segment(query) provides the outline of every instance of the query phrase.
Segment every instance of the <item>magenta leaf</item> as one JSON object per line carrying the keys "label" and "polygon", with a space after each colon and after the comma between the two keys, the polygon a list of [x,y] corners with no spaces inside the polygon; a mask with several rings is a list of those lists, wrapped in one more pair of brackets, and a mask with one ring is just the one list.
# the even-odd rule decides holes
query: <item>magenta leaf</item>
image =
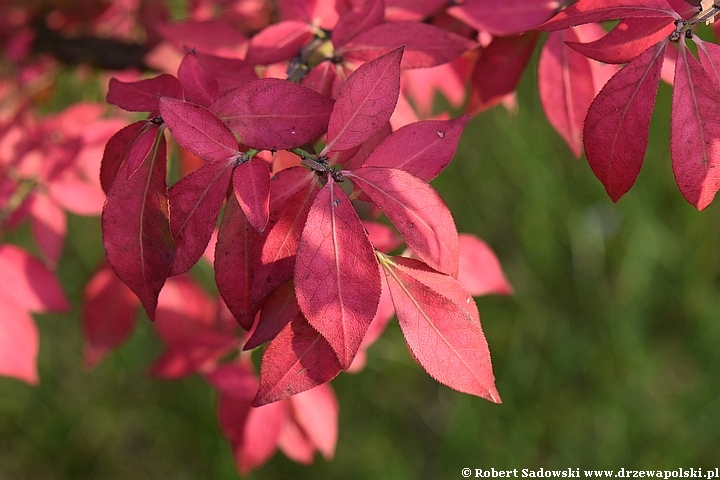
{"label": "magenta leaf", "polygon": [[159,293],[167,278],[175,255],[175,244],[170,230],[168,208],[166,176],[166,145],[164,137],[160,133],[151,153],[134,175],[124,181],[117,180],[110,189],[102,215],[103,242],[109,263],[118,276],[140,299],[149,317],[153,320]]}
{"label": "magenta leaf", "polygon": [[643,17],[670,17],[677,20],[681,16],[671,7],[666,0],[581,0],[566,8],[538,28],[547,31],[559,30],[582,24],[601,22],[609,20]]}
{"label": "magenta leaf", "polygon": [[135,82],[123,82],[114,78],[110,80],[108,93],[106,99],[108,103],[116,105],[125,110],[135,112],[152,112],[157,110],[159,106],[159,95],[175,98],[182,98],[182,88],[179,81],[171,75],[167,74],[161,74],[159,76]]}
{"label": "magenta leaf", "polygon": [[136,139],[144,129],[148,128],[151,124],[147,121],[142,120],[131,124],[125,127],[113,135],[108,141],[105,147],[101,164],[100,175],[100,180],[103,191],[107,194],[116,176],[124,161],[128,158],[130,150],[134,144]]}
{"label": "magenta leaf", "polygon": [[[472,313],[442,292],[436,290],[417,277],[421,274],[414,270],[387,259],[383,263],[396,313],[407,344],[415,357],[432,378],[458,391],[482,397],[496,403],[500,403],[500,398],[495,386],[488,346],[480,324]],[[445,277],[451,281],[451,277]]]}
{"label": "magenta leaf", "polygon": [[379,267],[372,247],[362,224],[350,200],[330,176],[327,183],[316,196],[306,221],[298,247],[294,278],[298,305],[310,324],[326,339],[336,354],[343,370],[349,367],[378,308],[381,290]]}
{"label": "magenta leaf", "polygon": [[286,20],[267,26],[255,35],[250,40],[246,61],[252,65],[266,65],[290,59],[297,55],[302,47],[311,41],[313,37],[312,26],[305,22],[294,20]]}
{"label": "magenta leaf", "polygon": [[332,348],[325,338],[312,327],[302,315],[296,315],[270,343],[263,355],[260,373],[260,385],[252,406],[258,406],[278,401],[330,381],[340,373],[341,367]]}
{"label": "magenta leaf", "polygon": [[281,79],[267,78],[250,82],[227,92],[209,107],[238,134],[242,143],[253,148],[274,150],[294,148],[317,139],[327,128],[333,106],[333,100],[305,87]]}
{"label": "magenta leaf", "polygon": [[0,271],[3,277],[2,286],[0,286],[0,296],[10,299],[21,308],[36,313],[45,313],[55,311],[67,311],[71,308],[56,277],[44,264],[24,250],[12,244],[0,244]]}
{"label": "magenta leaf", "polygon": [[219,291],[227,306],[242,328],[249,331],[253,324],[255,313],[252,307],[252,268],[256,260],[251,254],[251,247],[257,235],[257,230],[250,225],[242,211],[234,195],[229,195],[219,230],[214,259],[215,279]]}
{"label": "magenta leaf", "polygon": [[648,129],[654,105],[665,51],[668,42],[662,42],[647,50],[628,64],[611,78],[596,97],[589,109],[585,120],[583,136],[586,155],[591,168],[597,177],[601,181],[612,200],[616,201],[632,187],[643,163],[648,140]]}
{"label": "magenta leaf", "polygon": [[174,261],[169,275],[176,275],[186,272],[198,261],[205,251],[214,229],[231,180],[233,162],[214,162],[207,164],[187,175],[171,187],[169,191],[170,219],[170,228],[176,244],[176,253]]}
{"label": "magenta leaf", "polygon": [[[385,8],[385,4],[384,0],[365,0],[352,4],[352,9],[342,14],[332,32],[331,36],[332,42],[336,47],[343,46],[347,41],[360,34],[383,22]],[[393,45],[398,46],[399,44]]]}
{"label": "magenta leaf", "polygon": [[540,99],[546,115],[550,123],[565,141],[573,154],[579,159],[582,152],[582,134],[583,124],[587,111],[595,96],[595,90],[593,74],[588,58],[567,47],[567,41],[576,41],[577,37],[572,29],[550,33],[540,55],[538,66],[538,80]]}
{"label": "magenta leaf", "polygon": [[195,155],[209,161],[219,161],[228,160],[239,155],[238,143],[234,135],[220,119],[207,109],[199,105],[167,97],[160,97],[160,112],[172,135],[181,146]]}
{"label": "magenta leaf", "polygon": [[324,153],[349,149],[359,145],[373,136],[390,119],[398,100],[400,85],[400,64],[404,48],[398,48],[388,53],[362,65],[352,73],[342,86],[331,115],[327,131],[327,143],[323,151]]}
{"label": "magenta leaf", "polygon": [[720,86],[720,45],[713,43],[703,41],[694,35],[693,40],[696,44],[698,48],[698,55],[701,65],[713,80],[716,85]]}
{"label": "magenta leaf", "polygon": [[566,40],[569,47],[585,56],[604,63],[620,64],[629,62],[650,47],[668,37],[675,27],[671,18],[667,17],[659,18],[630,18],[624,19],[608,33],[600,39],[587,43],[580,43],[576,40]]}
{"label": "magenta leaf", "polygon": [[476,47],[478,43],[448,31],[429,24],[414,22],[391,22],[378,25],[359,34],[337,50],[343,57],[353,60],[369,61],[400,46],[405,47],[400,68],[407,69],[432,67],[449,62],[456,58],[463,53]]}
{"label": "magenta leaf", "polygon": [[289,281],[277,288],[264,300],[257,324],[252,334],[243,347],[244,350],[249,350],[257,347],[262,344],[275,338],[280,331],[296,316],[300,314],[300,310],[296,298],[293,281]]}
{"label": "magenta leaf", "polygon": [[343,171],[343,175],[350,178],[362,189],[393,223],[408,245],[420,258],[433,268],[452,276],[457,276],[458,268],[458,235],[452,216],[440,197],[430,185],[414,176],[401,170],[378,167],[363,167],[352,171]]}
{"label": "magenta leaf", "polygon": [[37,327],[26,309],[13,301],[11,296],[6,298],[7,291],[0,294],[0,376],[12,377],[32,385],[38,384],[39,380],[37,369],[36,360],[39,348],[39,335]]}
{"label": "magenta leaf", "polygon": [[148,122],[145,127],[139,131],[136,138],[129,146],[129,150],[127,158],[125,162],[126,167],[124,170],[127,179],[135,174],[138,169],[143,163],[147,161],[150,156],[154,155],[159,132],[159,128],[155,123]]}
{"label": "magenta leaf", "polygon": [[183,89],[185,100],[206,107],[218,98],[219,88],[218,82],[201,64],[195,51],[190,51],[185,56],[178,69],[178,79]]}
{"label": "magenta leaf", "polygon": [[117,276],[108,265],[103,265],[90,280],[84,289],[83,316],[83,323],[85,342],[83,363],[86,368],[94,368],[104,357],[128,338],[132,332],[135,326],[139,302],[137,297]]}
{"label": "magenta leaf", "polygon": [[720,89],[711,77],[682,42],[679,50],[676,66],[673,93],[670,142],[673,171],[679,188],[685,199],[700,211],[709,205],[720,187],[720,176],[717,170],[720,165],[720,112],[717,107],[717,100],[720,96]]}
{"label": "magenta leaf", "polygon": [[268,223],[269,213],[270,173],[266,162],[256,157],[237,166],[233,172],[232,181],[234,193],[250,224],[257,230],[262,233]]}
{"label": "magenta leaf", "polygon": [[497,36],[506,36],[515,35],[533,29],[553,15],[562,4],[558,1],[497,0],[468,0],[456,3],[448,9],[448,13],[479,31],[485,31]]}
{"label": "magenta leaf", "polygon": [[460,137],[469,119],[469,114],[452,120],[429,120],[411,123],[397,130],[383,140],[372,152],[364,162],[362,166],[390,167],[403,170],[414,175],[423,180],[428,182],[437,176],[449,163],[455,154]]}

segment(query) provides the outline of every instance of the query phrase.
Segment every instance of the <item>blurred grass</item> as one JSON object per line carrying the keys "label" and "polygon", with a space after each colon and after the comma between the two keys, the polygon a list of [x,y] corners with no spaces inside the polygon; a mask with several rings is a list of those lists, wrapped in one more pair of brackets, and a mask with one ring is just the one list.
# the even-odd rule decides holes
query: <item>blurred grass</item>
{"label": "blurred grass", "polygon": [[[512,298],[488,297],[478,299],[503,405],[494,405],[436,384],[409,356],[396,323],[370,350],[367,369],[357,375],[342,375],[333,383],[341,403],[340,436],[335,459],[327,462],[318,457],[312,467],[299,466],[279,455],[248,478],[459,479],[461,468],[545,468],[664,469],[720,466],[720,300],[719,222],[717,202],[700,214],[685,202],[674,184],[669,157],[670,88],[661,86],[645,165],[633,190],[613,205],[583,159],[575,160],[544,118],[537,95],[532,71],[521,84],[518,115],[497,108],[471,120],[452,164],[434,183],[453,212],[459,230],[483,237],[496,251],[517,293]],[[34,388],[0,377],[0,479],[237,479],[230,451],[215,423],[215,396],[199,377],[173,383],[147,378],[146,369],[162,349],[145,318],[129,342],[91,372],[82,371],[79,308],[82,288],[102,256],[98,219],[70,217],[69,238],[58,272],[75,307],[71,314],[41,316],[40,386]]]}

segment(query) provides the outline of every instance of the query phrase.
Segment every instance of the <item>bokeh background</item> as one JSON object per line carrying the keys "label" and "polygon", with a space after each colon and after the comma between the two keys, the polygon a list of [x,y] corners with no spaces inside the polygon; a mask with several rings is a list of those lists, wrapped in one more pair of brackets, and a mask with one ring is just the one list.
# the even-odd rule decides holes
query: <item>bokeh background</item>
{"label": "bokeh background", "polygon": [[[713,468],[720,466],[720,221],[717,201],[701,213],[685,202],[674,183],[669,156],[670,87],[661,85],[645,164],[634,188],[614,205],[583,159],[577,161],[543,117],[532,67],[522,80],[516,113],[497,107],[471,120],[463,136],[455,160],[434,183],[453,213],[459,230],[479,235],[495,249],[516,292],[513,297],[484,297],[477,300],[503,402],[500,406],[439,386],[410,358],[396,322],[370,350],[367,366],[360,374],[343,374],[333,382],[340,404],[340,435],[334,460],[326,461],[318,456],[311,467],[296,465],[279,453],[248,479],[458,479],[462,468],[642,469]],[[41,336],[39,387],[0,377],[0,479],[237,479],[229,444],[221,436],[215,418],[215,393],[200,377],[171,382],[149,378],[146,370],[163,348],[145,317],[129,341],[92,371],[82,369],[82,337],[79,314],[82,289],[102,257],[99,220],[73,216],[58,274],[75,308],[71,314],[36,316]],[[56,109],[86,96],[98,96],[69,71],[58,78]],[[9,240],[30,243],[29,232],[20,229]]]}

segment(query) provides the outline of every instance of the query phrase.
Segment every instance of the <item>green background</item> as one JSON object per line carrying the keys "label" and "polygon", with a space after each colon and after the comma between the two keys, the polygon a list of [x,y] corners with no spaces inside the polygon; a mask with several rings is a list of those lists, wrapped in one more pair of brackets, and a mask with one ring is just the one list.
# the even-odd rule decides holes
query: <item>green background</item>
{"label": "green background", "polygon": [[[498,107],[471,120],[463,136],[455,160],[434,183],[453,213],[459,230],[479,235],[495,249],[515,291],[515,296],[478,298],[482,322],[491,349],[501,406],[439,386],[411,359],[395,322],[369,352],[368,366],[360,374],[343,374],[333,382],[340,404],[340,433],[335,458],[328,462],[318,456],[310,468],[292,463],[280,453],[248,477],[258,479],[339,478],[348,479],[458,479],[462,468],[678,469],[720,467],[720,371],[719,226],[717,201],[701,213],[685,202],[674,183],[669,155],[670,87],[661,85],[646,161],[634,188],[614,205],[583,159],[576,161],[543,116],[532,67],[521,83],[517,114]],[[40,385],[35,387],[0,377],[0,479],[237,479],[230,449],[220,434],[215,418],[215,393],[200,377],[171,382],[148,378],[147,369],[163,348],[145,318],[129,341],[91,372],[83,371],[79,305],[83,286],[102,257],[98,219],[73,217],[58,273],[75,308],[71,314],[35,316],[41,332]],[[60,77],[59,90],[67,101],[77,99],[82,88],[69,74]],[[19,231],[10,240],[27,243],[28,231]]]}

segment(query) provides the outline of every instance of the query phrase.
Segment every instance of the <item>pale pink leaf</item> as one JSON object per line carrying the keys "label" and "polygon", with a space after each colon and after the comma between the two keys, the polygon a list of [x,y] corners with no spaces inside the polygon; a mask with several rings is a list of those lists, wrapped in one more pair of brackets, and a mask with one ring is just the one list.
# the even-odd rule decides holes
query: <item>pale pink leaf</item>
{"label": "pale pink leaf", "polygon": [[400,64],[404,48],[398,48],[378,58],[362,65],[354,71],[343,85],[332,112],[328,126],[327,143],[323,152],[329,152],[350,149],[362,143],[373,136],[390,118],[396,106],[400,87]]}
{"label": "pale pink leaf", "polygon": [[556,0],[529,1],[523,0],[467,0],[450,7],[448,13],[479,31],[486,31],[495,36],[506,36],[515,35],[533,29],[549,18],[561,7],[562,3]]}
{"label": "pale pink leaf", "polygon": [[315,388],[291,397],[290,402],[293,417],[306,434],[316,446],[325,459],[333,459],[338,435],[338,427],[339,407],[337,399],[333,390],[329,384],[322,384]]}
{"label": "pale pink leaf", "polygon": [[484,241],[471,234],[459,234],[460,267],[458,277],[460,283],[472,296],[478,296],[491,294],[500,295],[509,295],[513,293],[513,289],[505,275],[495,253]]}
{"label": "pale pink leaf", "polygon": [[628,64],[610,79],[592,103],[585,120],[583,135],[586,155],[591,168],[613,201],[617,200],[633,186],[642,165],[647,147],[649,124],[654,106],[665,50],[668,42],[662,42],[647,50]]}
{"label": "pale pink leaf", "polygon": [[239,165],[234,169],[232,179],[233,191],[238,201],[250,224],[260,232],[264,230],[267,225],[269,216],[270,173],[266,162],[256,157]]}
{"label": "pale pink leaf", "polygon": [[348,177],[371,198],[395,226],[413,251],[431,267],[453,276],[457,276],[458,268],[458,235],[452,216],[440,197],[430,185],[414,176],[401,170],[378,167],[364,167],[351,171],[343,171],[343,175]]}
{"label": "pale pink leaf", "polygon": [[39,346],[39,333],[34,321],[25,308],[17,303],[5,293],[0,294],[0,376],[12,377],[32,385],[38,384],[39,380],[36,362]]}
{"label": "pale pink leaf", "polygon": [[349,367],[378,308],[381,290],[379,267],[371,244],[360,220],[350,200],[330,176],[326,185],[317,195],[310,210],[298,245],[294,277],[298,303],[309,324],[323,335],[337,355],[343,370]]}

